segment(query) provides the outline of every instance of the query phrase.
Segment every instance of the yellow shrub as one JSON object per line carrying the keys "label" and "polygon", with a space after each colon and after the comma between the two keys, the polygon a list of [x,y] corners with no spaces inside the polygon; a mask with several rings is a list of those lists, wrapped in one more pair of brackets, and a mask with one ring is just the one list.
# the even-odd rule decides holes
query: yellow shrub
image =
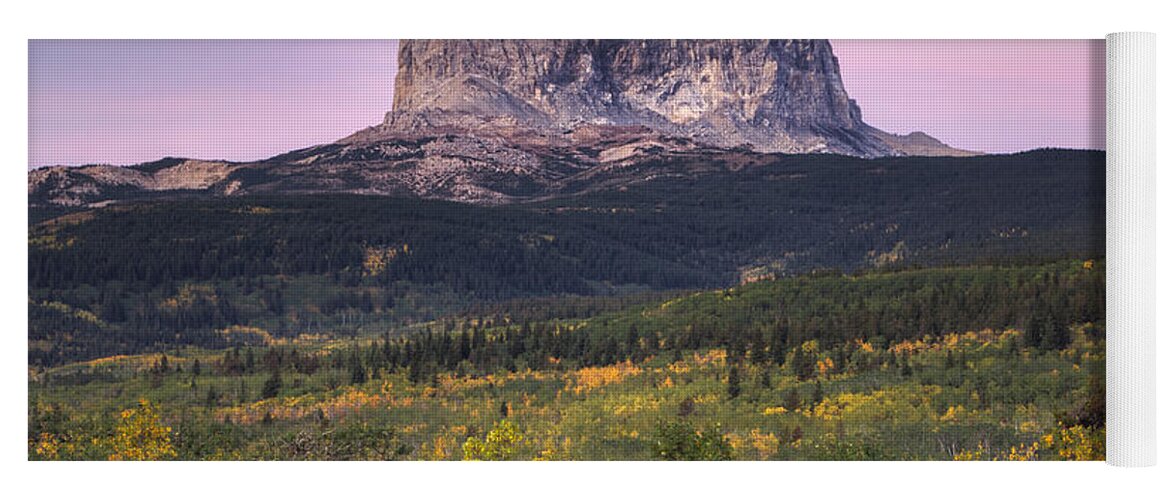
{"label": "yellow shrub", "polygon": [[484,440],[474,437],[469,438],[462,447],[463,455],[463,460],[508,460],[516,458],[519,446],[524,440],[517,426],[508,420],[501,420],[495,424],[493,428],[487,435]]}
{"label": "yellow shrub", "polygon": [[1105,460],[1105,442],[1102,436],[1083,426],[1078,426],[1061,429],[1056,437],[1050,437],[1045,442],[1052,442],[1060,458],[1067,460],[1088,461]]}
{"label": "yellow shrub", "polygon": [[158,408],[145,399],[139,402],[139,407],[123,411],[111,442],[114,452],[109,456],[109,460],[161,460],[173,458],[177,455],[171,443],[171,428],[162,424],[158,415]]}
{"label": "yellow shrub", "polygon": [[823,401],[814,408],[812,414],[819,418],[827,420],[842,419],[848,428],[858,428],[880,422],[915,423],[929,421],[936,416],[930,405],[931,397],[939,393],[941,389],[936,386],[926,386],[910,387],[900,386],[863,394],[857,393],[843,393]]}
{"label": "yellow shrub", "polygon": [[590,367],[582,368],[572,373],[572,377],[567,381],[566,390],[571,390],[577,395],[597,389],[606,385],[618,383],[627,378],[641,373],[642,369],[629,361],[601,367]]}
{"label": "yellow shrub", "polygon": [[763,409],[763,414],[767,416],[784,414],[788,412],[786,408],[782,406],[776,407],[771,407]]}
{"label": "yellow shrub", "polygon": [[753,429],[750,433],[750,438],[752,447],[757,453],[760,460],[765,460],[776,454],[779,448],[780,443],[780,439],[772,433],[764,433],[758,429]]}

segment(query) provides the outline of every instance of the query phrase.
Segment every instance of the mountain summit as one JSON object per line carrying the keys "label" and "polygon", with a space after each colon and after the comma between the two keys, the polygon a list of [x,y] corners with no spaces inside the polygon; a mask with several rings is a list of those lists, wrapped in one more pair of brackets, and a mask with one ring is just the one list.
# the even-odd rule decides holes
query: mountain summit
{"label": "mountain summit", "polygon": [[249,163],[211,162],[171,158],[123,168],[106,165],[43,168],[29,173],[28,198],[33,207],[82,207],[178,193],[230,196],[267,193],[352,193],[430,198],[482,204],[504,204],[622,188],[668,176],[695,176],[714,168],[732,171],[773,163],[782,153],[834,153],[866,158],[894,156],[969,156],[975,153],[954,149],[925,134],[893,135],[867,125],[857,104],[848,97],[828,40],[438,40],[402,42],[393,108],[383,122],[335,142],[302,149]]}
{"label": "mountain summit", "polygon": [[433,131],[485,133],[518,128],[542,134],[560,134],[584,126],[635,126],[717,147],[747,146],[758,152],[805,153],[827,152],[866,157],[912,154],[960,155],[966,153],[941,144],[925,149],[919,140],[911,152],[905,137],[888,134],[866,124],[856,103],[849,98],[842,82],[838,62],[827,40],[409,40],[401,42],[393,111],[388,113],[383,124],[367,132],[371,137],[425,134]]}

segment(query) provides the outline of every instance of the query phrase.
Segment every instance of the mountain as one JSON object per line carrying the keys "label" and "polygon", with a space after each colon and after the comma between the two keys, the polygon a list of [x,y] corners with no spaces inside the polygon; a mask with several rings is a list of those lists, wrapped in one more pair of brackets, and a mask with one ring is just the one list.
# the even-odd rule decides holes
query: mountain
{"label": "mountain", "polygon": [[[489,132],[518,127],[550,134],[566,133],[586,124],[636,126],[718,147],[748,146],[759,152],[809,153],[828,152],[866,157],[898,155],[906,152],[897,138],[864,124],[860,108],[845,92],[837,60],[826,40],[409,40],[401,43],[394,107],[382,125],[357,137],[399,136],[427,131]],[[936,141],[931,147],[916,146],[916,155],[965,155]]]}
{"label": "mountain", "polygon": [[833,153],[866,158],[893,156],[969,156],[975,153],[954,149],[920,132],[901,137],[867,126],[858,107],[846,94],[830,43],[822,40],[442,40],[402,42],[394,105],[383,122],[333,143],[297,150],[257,162],[239,163],[168,158],[126,168],[105,165],[43,168],[28,173],[29,207],[53,210],[169,195],[179,192],[226,196],[266,193],[339,193],[406,196],[484,204],[500,204],[538,200],[646,181],[656,173],[628,175],[632,165],[709,161],[735,165],[759,163],[772,153]]}

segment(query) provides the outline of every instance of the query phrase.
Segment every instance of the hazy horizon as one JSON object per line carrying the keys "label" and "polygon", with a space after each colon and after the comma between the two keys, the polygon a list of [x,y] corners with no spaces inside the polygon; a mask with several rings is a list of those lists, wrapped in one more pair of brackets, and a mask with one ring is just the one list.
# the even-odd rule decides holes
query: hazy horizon
{"label": "hazy horizon", "polygon": [[[51,165],[136,164],[168,156],[252,162],[301,147],[330,142],[377,123],[392,106],[398,40],[30,40],[29,45],[29,168]],[[993,153],[1005,153],[1045,147],[1105,149],[1105,41],[1101,40],[831,40],[848,94],[858,103],[868,124],[895,134],[922,131],[955,147]]]}

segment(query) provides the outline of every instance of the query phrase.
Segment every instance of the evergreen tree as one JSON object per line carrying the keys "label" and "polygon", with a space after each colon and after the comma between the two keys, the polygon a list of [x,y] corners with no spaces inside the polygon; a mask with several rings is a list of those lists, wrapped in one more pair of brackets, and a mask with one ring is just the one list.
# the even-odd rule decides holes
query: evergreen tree
{"label": "evergreen tree", "polygon": [[367,381],[367,373],[356,351],[355,350],[350,362],[350,382],[355,385],[362,384]]}
{"label": "evergreen tree", "polygon": [[768,354],[764,338],[764,335],[760,327],[752,327],[751,352],[750,360],[753,365],[764,365],[768,360]]}
{"label": "evergreen tree", "polygon": [[417,355],[415,356],[411,356],[408,368],[408,380],[414,384],[420,384],[424,379],[425,375],[422,362]]}
{"label": "evergreen tree", "polygon": [[792,371],[800,381],[807,380],[814,377],[816,370],[816,357],[815,353],[807,352],[802,347],[798,347],[793,350],[791,364],[792,362]]}
{"label": "evergreen tree", "polygon": [[784,321],[780,320],[776,324],[772,332],[771,341],[769,348],[773,363],[779,366],[784,364],[785,360],[786,347],[788,344],[788,329]]}
{"label": "evergreen tree", "polygon": [[640,337],[639,332],[635,324],[632,323],[627,333],[626,341],[625,345],[627,357],[636,362],[642,360],[640,343],[639,341]]}
{"label": "evergreen tree", "polygon": [[279,369],[273,371],[269,378],[264,382],[261,393],[262,399],[269,399],[277,396],[282,386],[282,382]]}
{"label": "evergreen tree", "polygon": [[1071,344],[1072,340],[1071,332],[1069,327],[1064,325],[1054,316],[1050,316],[1045,329],[1045,336],[1042,343],[1042,348],[1052,350],[1064,350]]}
{"label": "evergreen tree", "polygon": [[803,403],[800,395],[796,388],[790,388],[785,393],[783,397],[783,403],[784,407],[790,410],[794,410],[802,406]]}
{"label": "evergreen tree", "polygon": [[767,390],[771,389],[772,385],[771,368],[765,366],[761,371],[759,382],[761,388]]}
{"label": "evergreen tree", "polygon": [[727,358],[729,363],[738,363],[745,359],[746,349],[745,343],[741,335],[732,334],[730,339],[727,342]]}
{"label": "evergreen tree", "polygon": [[740,374],[737,366],[733,365],[729,370],[728,379],[728,385],[727,390],[729,397],[733,399],[737,397],[741,394],[740,379]]}
{"label": "evergreen tree", "polygon": [[1046,334],[1045,330],[1046,323],[1041,316],[1035,314],[1029,320],[1023,334],[1024,343],[1027,347],[1034,348],[1039,348],[1043,345]]}
{"label": "evergreen tree", "polygon": [[207,394],[205,400],[205,405],[209,408],[213,408],[217,406],[220,397],[218,391],[213,386],[208,388]]}

